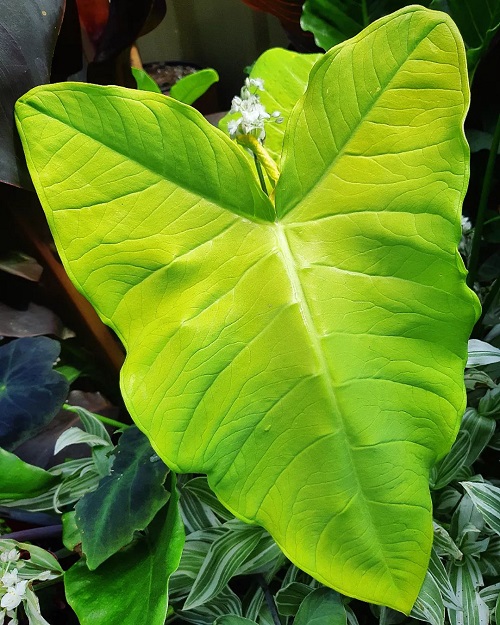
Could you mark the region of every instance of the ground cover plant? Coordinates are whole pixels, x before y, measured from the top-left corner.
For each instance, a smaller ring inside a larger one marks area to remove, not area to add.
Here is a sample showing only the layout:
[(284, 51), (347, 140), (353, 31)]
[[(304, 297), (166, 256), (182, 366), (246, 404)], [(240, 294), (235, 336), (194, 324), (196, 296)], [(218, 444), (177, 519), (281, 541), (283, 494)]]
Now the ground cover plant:
[[(85, 554), (64, 575), (66, 595), (81, 623), (150, 622), (234, 623), (401, 622), (413, 617), (433, 623), (487, 623), (498, 610), (498, 487), (475, 473), (474, 466), (495, 449), (499, 350), (495, 348), (496, 291), (490, 280), (478, 288), (492, 333), (470, 342), (466, 381), (470, 402), (460, 427), (467, 337), (479, 314), (476, 296), (465, 286), (465, 271), (458, 245), (469, 265), (481, 239), (459, 215), (467, 179), (467, 150), (462, 129), (468, 96), (466, 60), (455, 25), (445, 15), (410, 6), (321, 57), (272, 50), (258, 61), (222, 127), (237, 143), (213, 129), (190, 108), (154, 94), (70, 84), (39, 88), (20, 100), (17, 119), (33, 179), (70, 275), (120, 336), (129, 350), (121, 385), (131, 414), (153, 445), (133, 425), (111, 439), (97, 417), (80, 410), (81, 425), (60, 436), (56, 451), (78, 442), (91, 446), (92, 457), (41, 474), (12, 455), (4, 457), (20, 473), (38, 478), (36, 492), (5, 492), (1, 503), (14, 509), (62, 512), (64, 547)], [(41, 610), (30, 610), (25, 590), (40, 580), (19, 586), (17, 575), (6, 578), (2, 607), (10, 617), (21, 605), (34, 623)], [(7, 544), (3, 553), (19, 562), (17, 545)], [(490, 187), (498, 137), (494, 137), (489, 182)], [(485, 221), (486, 197), (477, 221)], [(342, 83), (342, 94), (328, 88)]]

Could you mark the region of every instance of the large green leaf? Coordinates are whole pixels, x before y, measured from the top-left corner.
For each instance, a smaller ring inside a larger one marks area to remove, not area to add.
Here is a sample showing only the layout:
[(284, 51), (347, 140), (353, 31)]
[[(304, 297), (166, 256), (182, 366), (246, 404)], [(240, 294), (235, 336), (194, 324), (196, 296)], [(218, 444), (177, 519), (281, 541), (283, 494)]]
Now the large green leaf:
[(349, 595), (409, 612), (425, 576), (432, 542), (432, 520), (428, 480), (430, 467), (450, 450), (465, 403), (463, 379), (467, 337), (478, 312), (477, 300), (464, 284), (465, 269), (456, 248), (461, 235), (459, 215), (467, 180), (467, 147), (461, 127), (469, 99), (465, 55), (457, 30), (446, 15), (413, 6), (373, 24), (358, 37), (329, 51), (314, 67), (305, 97), (298, 102), (289, 120), (275, 207), (261, 191), (243, 151), (189, 107), (155, 94), (77, 84), (56, 85), (33, 91), (18, 103), (17, 116), (31, 172), (64, 263), (72, 279), (126, 344), (128, 355), (122, 373), (122, 388), (129, 410), (165, 462), (179, 472), (205, 473), (221, 501), (240, 518), (265, 526), (291, 560), (319, 580)]
[(7, 499), (23, 499), (27, 497), (35, 496), (49, 489), (59, 481), (57, 477), (38, 467), (24, 462), (14, 454), (0, 448), (0, 500)]

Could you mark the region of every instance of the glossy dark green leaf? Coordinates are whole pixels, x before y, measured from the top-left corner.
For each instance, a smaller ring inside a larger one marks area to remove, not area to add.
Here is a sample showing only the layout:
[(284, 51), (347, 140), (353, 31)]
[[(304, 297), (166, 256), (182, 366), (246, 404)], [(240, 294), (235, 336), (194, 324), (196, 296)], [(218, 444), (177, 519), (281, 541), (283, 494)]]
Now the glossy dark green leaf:
[(331, 589), (325, 588), (318, 588), (308, 595), (303, 601), (298, 611), (294, 621), (294, 625), (347, 625), (346, 611), (339, 594)]
[(281, 588), (277, 593), (275, 599), (279, 613), (284, 616), (295, 616), (302, 602), (313, 590), (311, 586), (298, 582), (293, 582)]
[[(313, 33), (315, 38), (316, 44), (326, 50), (339, 43), (358, 34), (361, 30), (375, 20), (409, 4), (404, 0), (306, 0), (303, 6), (303, 11), (301, 21), (302, 28)], [(430, 4), (425, 0), (418, 3), (424, 5)]]
[(468, 48), (467, 53), (469, 68), (473, 71), (484, 54), (487, 50), (490, 43), (500, 26), (500, 3), (496, 0), (447, 0), (449, 11), (460, 30), (466, 44)]
[(64, 0), (47, 0), (42, 3), (31, 0), (1, 0), (0, 19), (0, 180), (14, 185), (31, 187), (31, 183), (14, 121), (14, 106), (17, 99), (33, 87), (50, 81), (51, 61), (65, 5)]
[(22, 499), (38, 495), (58, 483), (59, 479), (55, 476), (40, 468), (24, 462), (14, 454), (0, 448), (0, 500), (7, 499)]
[(178, 496), (174, 488), (169, 503), (161, 509), (142, 537), (129, 547), (112, 556), (95, 571), (90, 571), (82, 558), (65, 573), (65, 588), (67, 600), (79, 618), (80, 625), (135, 625), (141, 623), (149, 625), (163, 625), (167, 614), (169, 577), (179, 564), (184, 542), (184, 531), (178, 508)]
[(52, 369), (54, 363), (57, 359), (60, 351), (59, 343), (46, 337), (32, 337), (18, 339), (0, 347), (0, 446), (8, 450), (12, 450), (44, 427), (59, 411), (68, 393), (69, 385), (63, 376)]
[(102, 479), (97, 490), (84, 496), (76, 505), (76, 522), (82, 534), (82, 550), (86, 556), (89, 569), (94, 570), (117, 551), (131, 542), (136, 531), (144, 529), (170, 497), (163, 485), (168, 471), (166, 466), (152, 449), (148, 440), (134, 425), (125, 430), (118, 443), (116, 455), (110, 475)]

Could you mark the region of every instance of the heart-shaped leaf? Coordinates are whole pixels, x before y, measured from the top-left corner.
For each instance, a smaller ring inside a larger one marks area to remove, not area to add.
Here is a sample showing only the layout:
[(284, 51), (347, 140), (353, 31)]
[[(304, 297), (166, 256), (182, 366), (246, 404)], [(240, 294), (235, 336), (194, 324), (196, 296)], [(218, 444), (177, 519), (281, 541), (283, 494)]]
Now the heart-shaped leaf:
[(349, 595), (409, 612), (425, 577), (432, 541), (432, 519), (428, 480), (430, 467), (450, 450), (465, 403), (463, 380), (467, 336), (478, 314), (477, 298), (464, 284), (465, 269), (456, 248), (461, 235), (459, 215), (467, 180), (467, 149), (462, 128), (469, 98), (465, 54), (456, 28), (446, 15), (412, 6), (370, 25), (361, 35), (329, 51), (313, 68), (306, 94), (296, 105), (287, 127), (275, 205), (262, 193), (243, 151), (189, 107), (156, 94), (75, 84), (39, 88), (20, 100), (16, 113), (33, 178), (69, 275), (126, 344), (128, 355), (122, 373), (122, 390), (131, 414), (171, 469), (204, 474), (222, 502), (239, 517), (265, 526), (291, 560), (322, 582)]
[(65, 0), (48, 0), (42, 4), (34, 4), (32, 0), (2, 0), (1, 7), (0, 34), (0, 180), (13, 185), (31, 187), (31, 182), (26, 167), (21, 146), (14, 125), (14, 106), (17, 99), (35, 86), (49, 82), (52, 57), (64, 10)]
[(69, 390), (69, 384), (61, 374), (51, 369), (59, 354), (60, 347), (58, 342), (45, 337), (31, 337), (18, 339), (0, 347), (0, 445), (6, 449), (11, 450), (36, 433), (49, 423), (61, 408)]

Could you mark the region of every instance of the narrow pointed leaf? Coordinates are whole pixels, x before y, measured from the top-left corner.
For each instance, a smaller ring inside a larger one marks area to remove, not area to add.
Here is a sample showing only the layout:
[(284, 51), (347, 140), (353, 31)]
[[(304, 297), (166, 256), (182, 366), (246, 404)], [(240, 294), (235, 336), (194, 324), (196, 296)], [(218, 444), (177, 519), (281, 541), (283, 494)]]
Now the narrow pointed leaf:
[(295, 616), (302, 602), (314, 589), (309, 586), (299, 582), (293, 582), (281, 588), (277, 593), (275, 599), (278, 611), (282, 616)]
[(148, 91), (158, 93), (162, 93), (160, 88), (156, 82), (151, 78), (147, 72), (143, 70), (138, 68), (132, 67), (131, 72), (135, 79), (137, 84), (137, 88), (144, 91)]
[(316, 578), (346, 594), (409, 612), (423, 583), (433, 538), (428, 478), (430, 467), (450, 450), (465, 403), (463, 379), (467, 337), (478, 313), (477, 299), (464, 285), (465, 270), (458, 254), (460, 204), (466, 189), (468, 152), (461, 127), (469, 99), (465, 55), (454, 24), (444, 15), (413, 6), (373, 24), (359, 36), (324, 55), (312, 71), (306, 94), (296, 105), (286, 129), (282, 174), (276, 189), (276, 213), (241, 150), (189, 107), (155, 94), (74, 84), (35, 89), (18, 103), (17, 114), (30, 168), (64, 263), (74, 281), (126, 344), (128, 355), (122, 373), (122, 390), (129, 410), (165, 462), (180, 472), (205, 473), (218, 498), (241, 519), (264, 525), (289, 558)]
[(433, 489), (438, 490), (444, 487), (457, 478), (465, 464), (471, 448), (471, 439), (468, 431), (461, 430), (458, 435), (448, 455), (434, 467), (431, 476), (431, 484)]
[(261, 529), (249, 527), (244, 527), (239, 531), (228, 531), (219, 539), (214, 542), (209, 551), (197, 576), (192, 589), (183, 607), (184, 612), (203, 605), (219, 594), (239, 568), (252, 552), (261, 539)]
[(448, 609), (449, 618), (452, 625), (488, 625), (489, 619), (489, 611), (486, 604), (479, 594), (474, 562), (470, 558), (466, 557), (464, 563), (460, 565), (454, 564), (450, 567), (450, 581), (459, 600), (460, 606), (460, 610)]
[(466, 490), (470, 496), (475, 506), (479, 511), (486, 522), (496, 533), (500, 535), (500, 488), (487, 483), (463, 482), (462, 485)]
[(432, 575), (427, 573), (421, 590), (410, 615), (420, 620), (427, 621), (433, 625), (444, 625), (445, 611), (443, 602), (438, 585)]

